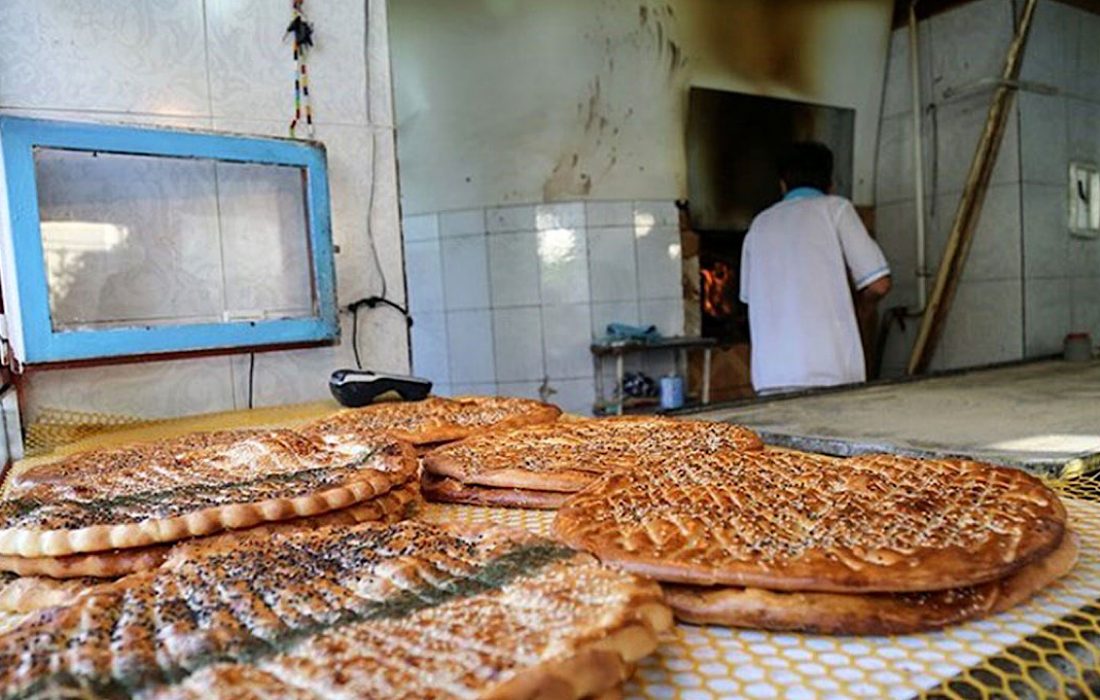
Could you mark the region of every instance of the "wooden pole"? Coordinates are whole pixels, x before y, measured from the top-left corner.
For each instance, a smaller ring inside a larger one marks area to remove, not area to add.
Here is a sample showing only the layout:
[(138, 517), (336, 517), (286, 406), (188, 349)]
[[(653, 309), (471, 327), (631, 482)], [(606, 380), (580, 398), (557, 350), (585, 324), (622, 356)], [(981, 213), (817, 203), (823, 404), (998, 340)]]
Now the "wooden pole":
[[(1026, 0), (1015, 36), (1007, 54), (1001, 80), (997, 85), (982, 134), (973, 159), (962, 195), (937, 273), (934, 285), (923, 314), (917, 338), (908, 361), (907, 373), (912, 375), (926, 372), (947, 320), (948, 313), (966, 262), (1000, 145), (1002, 141), (1012, 96), (1014, 91), (1010, 84), (1018, 75), (1021, 61), (1037, 0)], [(920, 109), (921, 105), (914, 105), (913, 109)], [(917, 202), (916, 206), (923, 206), (923, 202)]]

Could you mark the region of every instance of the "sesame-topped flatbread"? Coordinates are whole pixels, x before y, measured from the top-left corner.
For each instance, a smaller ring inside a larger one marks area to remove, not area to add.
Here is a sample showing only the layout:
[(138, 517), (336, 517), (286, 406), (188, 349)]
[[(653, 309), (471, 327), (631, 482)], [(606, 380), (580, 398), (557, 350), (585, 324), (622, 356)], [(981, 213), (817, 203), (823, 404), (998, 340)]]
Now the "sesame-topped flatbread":
[(626, 678), (631, 664), (657, 648), (657, 634), (672, 624), (658, 585), (601, 565), (593, 558), (521, 531), (442, 527), (406, 520), (393, 526), (363, 525), (210, 540), (180, 547), (162, 567), (86, 593), (71, 604), (36, 613), (0, 638), (0, 700), (69, 696), (203, 699), (375, 697), (396, 698), (586, 698), (613, 690)]
[(370, 436), (383, 431), (418, 446), (459, 440), (487, 430), (509, 428), (556, 421), (562, 412), (555, 406), (528, 399), (502, 397), (470, 396), (451, 398), (430, 397), (420, 401), (378, 403), (361, 408), (345, 410), (302, 427), (303, 432), (331, 441), (353, 441), (358, 435)]
[(17, 496), (0, 500), (0, 554), (24, 557), (52, 557), (146, 546), (337, 510), (378, 496), (417, 478), (416, 456), (410, 446), (387, 435), (359, 436), (354, 449), (343, 449), (287, 429), (252, 434), (240, 440), (176, 455), (171, 461), (96, 472), (81, 469), (61, 479), (22, 489)]
[(1077, 560), (1079, 547), (1077, 535), (1069, 531), (1054, 552), (1001, 579), (969, 587), (910, 593), (872, 593), (866, 594), (781, 591), (736, 587), (710, 587), (664, 584), (665, 599), (678, 619), (688, 622), (775, 631), (794, 631), (818, 634), (861, 635), (910, 634), (934, 630), (1005, 611), (1025, 601), (1072, 570)]
[(435, 475), (456, 480), (464, 484), (500, 488), (528, 489), (569, 493), (579, 491), (604, 474), (618, 469), (632, 468), (643, 460), (675, 459), (677, 455), (688, 452), (717, 453), (760, 450), (764, 446), (758, 435), (746, 428), (728, 423), (680, 420), (657, 417), (626, 417), (566, 421), (480, 435), (434, 450), (422, 458), (425, 470)]
[(906, 592), (960, 588), (1002, 578), (1057, 548), (1064, 534), (1066, 513), (1057, 496), (1037, 479), (1021, 471), (964, 460), (918, 460), (882, 455), (832, 461), (805, 454), (762, 452), (703, 454), (686, 452), (673, 460), (655, 461), (642, 468), (611, 473), (565, 503), (556, 516), (553, 532), (564, 542), (597, 555), (602, 560), (667, 582), (755, 587), (776, 590), (839, 592)]
[[(24, 557), (13, 555), (0, 555), (0, 571), (27, 577), (48, 577), (52, 579), (94, 578), (111, 579), (158, 567), (179, 543), (169, 543), (99, 552), (76, 554), (57, 557)], [(238, 531), (243, 534), (251, 533), (264, 529), (268, 530), (304, 527), (317, 527), (336, 524), (354, 524), (364, 522), (395, 522), (410, 516), (422, 502), (419, 486), (414, 480), (375, 497), (344, 508), (325, 512), (321, 514), (271, 522)]]

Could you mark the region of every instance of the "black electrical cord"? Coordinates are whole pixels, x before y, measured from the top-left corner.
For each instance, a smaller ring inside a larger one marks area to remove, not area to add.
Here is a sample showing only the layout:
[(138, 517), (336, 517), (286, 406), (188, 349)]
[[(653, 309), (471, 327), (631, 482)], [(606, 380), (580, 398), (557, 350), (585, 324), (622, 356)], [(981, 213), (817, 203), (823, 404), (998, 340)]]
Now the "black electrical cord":
[(248, 390), (248, 408), (253, 409), (254, 389), (255, 352), (249, 354)]
[(364, 306), (371, 309), (381, 306), (388, 306), (399, 312), (404, 316), (409, 327), (413, 326), (413, 320), (407, 308), (381, 296), (372, 296), (357, 300), (347, 306), (347, 310), (352, 313), (352, 347), (357, 369), (363, 369), (358, 346), (358, 312)]

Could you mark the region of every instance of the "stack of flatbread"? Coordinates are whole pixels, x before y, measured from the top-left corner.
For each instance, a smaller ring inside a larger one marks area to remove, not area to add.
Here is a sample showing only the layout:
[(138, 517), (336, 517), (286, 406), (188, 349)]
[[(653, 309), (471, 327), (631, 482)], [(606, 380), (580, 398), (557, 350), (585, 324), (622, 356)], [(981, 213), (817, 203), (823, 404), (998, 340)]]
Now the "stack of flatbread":
[(470, 396), (452, 398), (430, 397), (421, 401), (409, 402), (383, 402), (361, 408), (345, 410), (305, 426), (303, 432), (317, 436), (324, 441), (340, 443), (354, 440), (359, 436), (369, 437), (383, 431), (411, 444), (421, 453), (441, 445), (488, 431), (555, 422), (562, 413), (556, 406), (527, 399), (504, 397)]
[(664, 584), (667, 602), (681, 620), (741, 627), (840, 634), (894, 634), (929, 630), (999, 612), (1022, 602), (1070, 570), (1077, 557), (1077, 539), (1066, 529), (1066, 513), (1057, 496), (1037, 479), (1020, 471), (964, 460), (918, 460), (882, 455), (836, 460), (801, 454), (769, 452), (707, 453), (686, 451), (674, 459), (658, 460), (609, 474), (566, 502), (556, 515), (553, 532), (564, 542), (632, 572), (653, 576)]
[(226, 531), (285, 525), (296, 527), (367, 521), (392, 521), (403, 517), (419, 500), (416, 456), (409, 445), (386, 435), (359, 436), (354, 444), (325, 443), (293, 430), (258, 430), (196, 435), (152, 445), (139, 445), (81, 454), (28, 472), (15, 479), (0, 505), (0, 611), (22, 612), (58, 602), (93, 584), (159, 566), (178, 542)]
[(759, 450), (764, 447), (760, 439), (752, 430), (726, 423), (678, 420), (656, 417), (626, 417), (567, 421), (482, 434), (431, 451), (424, 456), (422, 486), (426, 498), (436, 501), (525, 508), (556, 509), (572, 494), (581, 490), (605, 474), (620, 469), (629, 469), (646, 460), (671, 458), (692, 451), (705, 454)]
[(66, 605), (35, 614), (0, 639), (0, 698), (81, 697), (211, 700), (369, 698), (610, 698), (629, 673), (633, 662), (652, 652), (672, 619), (656, 584), (600, 565), (594, 558), (522, 532), (499, 529), (457, 529), (407, 521), (391, 525), (365, 524), (214, 537), (177, 548), (160, 568), (131, 576), (88, 593)]

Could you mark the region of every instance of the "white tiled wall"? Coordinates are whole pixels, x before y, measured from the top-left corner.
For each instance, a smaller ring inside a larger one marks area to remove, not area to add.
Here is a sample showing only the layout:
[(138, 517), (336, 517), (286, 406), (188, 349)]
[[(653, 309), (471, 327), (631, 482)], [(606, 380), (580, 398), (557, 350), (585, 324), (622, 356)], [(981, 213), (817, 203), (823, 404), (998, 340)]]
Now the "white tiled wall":
[[(0, 108), (6, 113), (49, 118), (195, 128), (261, 135), (285, 135), (293, 107), (291, 55), (283, 36), (289, 17), (289, 4), (264, 0), (160, 0), (153, 2), (42, 0), (5, 0), (0, 3), (0, 30), (8, 39), (0, 69)], [(315, 45), (309, 63), (317, 138), (327, 146), (334, 242), (340, 247), (337, 264), (338, 300), (343, 304), (382, 290), (366, 233), (369, 224), (391, 299), (404, 302), (402, 251), (398, 215), (386, 1), (329, 0), (306, 7), (315, 26)], [(29, 383), (29, 413), (42, 406), (162, 417), (247, 406), (248, 356), (232, 356), (36, 373)], [(343, 315), (343, 341), (336, 347), (257, 354), (253, 394), (257, 406), (328, 397), (327, 376), (336, 367), (352, 366), (350, 316)], [(389, 309), (360, 312), (359, 347), (366, 366), (400, 373), (408, 369), (407, 333), (403, 319)], [(447, 320), (440, 277), (432, 314), (425, 312), (414, 332), (420, 338), (447, 339)], [(254, 266), (252, 291), (272, 292), (271, 266)], [(435, 270), (439, 271), (439, 230), (419, 231), (409, 227), (408, 240), (436, 241)], [(431, 250), (420, 250), (415, 263), (431, 277)], [(242, 220), (263, 221), (259, 212), (229, 212)], [(151, 299), (163, 298), (162, 289), (143, 290)], [(432, 305), (423, 295), (418, 303)]]
[[(409, 298), (415, 312), (412, 334), (413, 372), (434, 380), (440, 393), (496, 392), (546, 398), (573, 412), (589, 413), (594, 400), (594, 370), (589, 345), (612, 322), (656, 325), (665, 336), (683, 334), (683, 319), (678, 214), (672, 202), (599, 201), (510, 206), (409, 216), (404, 219)], [(644, 369), (659, 374), (668, 367), (660, 359)]]
[[(1016, 97), (965, 270), (933, 367), (946, 368), (1033, 357), (1059, 352), (1066, 332), (1087, 331), (1100, 343), (1100, 241), (1071, 237), (1066, 223), (1068, 164), (1071, 160), (1100, 161), (1100, 16), (1053, 0), (1040, 0), (1021, 66), (1021, 80), (1044, 85), (1041, 91), (1021, 90)], [(1013, 30), (1013, 3), (1009, 0), (979, 0), (934, 16), (919, 27), (924, 115), (927, 257), (933, 273), (938, 265), (992, 93), (989, 88), (959, 96), (960, 89), (999, 75)], [(894, 271), (895, 290), (885, 303), (912, 307), (916, 304), (912, 138), (907, 29), (900, 29), (892, 37), (876, 172), (877, 234)], [(884, 369), (888, 375), (901, 372), (911, 347), (916, 323), (912, 321), (905, 333), (895, 328), (885, 354)]]

